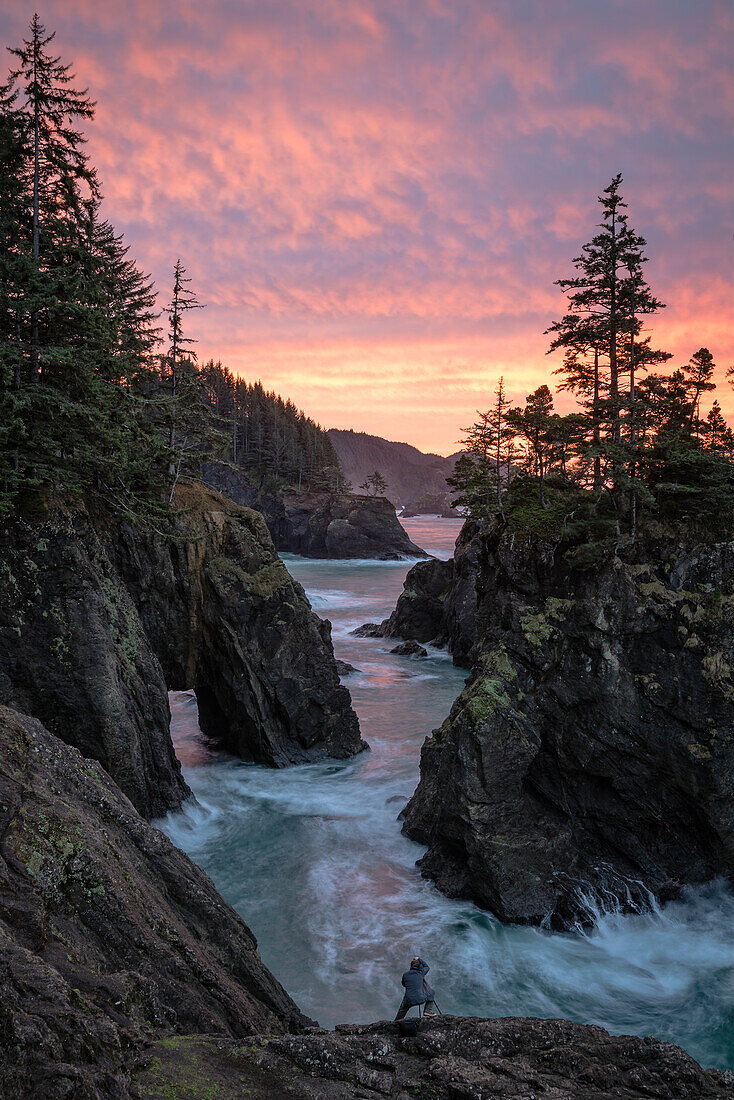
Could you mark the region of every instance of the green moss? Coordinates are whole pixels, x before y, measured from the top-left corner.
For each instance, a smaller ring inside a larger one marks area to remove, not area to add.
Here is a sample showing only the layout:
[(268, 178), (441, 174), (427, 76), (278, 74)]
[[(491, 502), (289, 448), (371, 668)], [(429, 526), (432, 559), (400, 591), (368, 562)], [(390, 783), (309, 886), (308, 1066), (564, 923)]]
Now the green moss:
[(503, 646), (499, 646), (482, 656), (481, 663), (483, 675), (479, 675), (465, 690), (462, 703), (476, 722), (481, 723), (486, 721), (502, 708), (509, 706), (511, 702), (507, 690), (507, 685), (518, 678), (516, 672)]
[(707, 747), (697, 742), (692, 742), (687, 746), (690, 755), (696, 759), (704, 761), (712, 759), (712, 753)]
[(136, 610), (125, 590), (118, 586), (110, 576), (102, 576), (100, 583), (100, 587), (109, 617), (110, 631), (113, 642), (120, 658), (123, 670), (123, 678), (128, 681), (133, 670), (137, 667), (146, 643), (145, 635)]
[[(225, 1051), (218, 1058), (216, 1046), (197, 1037), (175, 1036), (158, 1041), (152, 1049), (154, 1054), (145, 1070), (139, 1074), (136, 1083), (140, 1096), (158, 1100), (229, 1100), (234, 1096), (246, 1097), (252, 1095), (245, 1082), (234, 1092), (230, 1086), (240, 1076)], [(211, 1077), (217, 1076), (222, 1080), (220, 1069), (226, 1069), (227, 1084), (214, 1082)], [(212, 1070), (208, 1064), (209, 1056), (222, 1063)]]
[(533, 646), (539, 646), (548, 641), (554, 635), (554, 628), (543, 612), (539, 611), (535, 613), (529, 613), (521, 617), (520, 621), (524, 636)]
[(706, 655), (702, 661), (702, 673), (707, 682), (721, 691), (728, 697), (732, 697), (732, 670), (722, 651), (715, 651)]
[(53, 895), (70, 890), (82, 893), (88, 901), (107, 892), (105, 886), (97, 877), (89, 862), (86, 842), (78, 829), (75, 837), (62, 822), (40, 811), (34, 818), (22, 813), (15, 820), (11, 841), (16, 856), (25, 866), (43, 893)]
[(264, 566), (250, 577), (247, 584), (248, 593), (264, 598), (268, 598), (280, 589), (287, 587), (290, 583), (290, 576), (281, 560), (278, 559)]

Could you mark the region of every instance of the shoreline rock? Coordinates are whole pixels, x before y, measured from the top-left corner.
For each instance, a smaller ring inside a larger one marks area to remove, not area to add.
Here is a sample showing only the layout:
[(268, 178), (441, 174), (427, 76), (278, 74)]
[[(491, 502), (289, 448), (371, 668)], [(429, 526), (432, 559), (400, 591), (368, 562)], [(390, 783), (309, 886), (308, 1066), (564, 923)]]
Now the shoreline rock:
[(470, 898), (508, 923), (547, 923), (562, 930), (591, 920), (584, 896), (617, 897), (620, 908), (644, 908), (652, 896), (665, 898), (675, 880), (691, 885), (734, 874), (734, 544), (679, 547), (640, 544), (624, 559), (611, 556), (586, 568), (547, 544), (513, 542), (496, 530), (479, 535), (476, 628), (471, 677), (445, 722), (422, 746), (420, 783), (404, 811), (404, 832), (429, 848), (419, 866), (447, 895)]
[(407, 573), (402, 591), (391, 615), (379, 624), (364, 624), (351, 633), (357, 636), (401, 638), (448, 648), (456, 666), (470, 668), (472, 650), (477, 638), (477, 588), (480, 572), (479, 556), (482, 544), (483, 525), (468, 520), (462, 528), (456, 543), (454, 556), (446, 561), (435, 559), (416, 563)]
[(254, 1030), (278, 1033), (310, 1024), (260, 959), (254, 934), (216, 891), (208, 877), (158, 830), (146, 823), (100, 765), (54, 737), (37, 720), (0, 706), (0, 1060), (2, 1064), (1, 1097), (128, 1097), (133, 1059), (155, 1036), (196, 1033), (236, 1038)]
[(202, 480), (237, 503), (262, 512), (277, 550), (315, 558), (395, 560), (430, 557), (423, 550), (412, 542), (397, 518), (393, 504), (385, 498), (348, 493), (311, 492), (288, 489), (278, 494), (258, 490), (244, 471), (223, 462), (206, 462), (202, 468)]
[(410, 640), (402, 643), (390, 650), (391, 654), (410, 657), (416, 659), (423, 659), (428, 657), (427, 650), (416, 641)]
[(39, 718), (54, 734), (100, 762), (146, 818), (157, 817), (180, 807), (189, 794), (171, 744), (167, 689), (196, 689), (203, 732), (243, 758), (276, 766), (360, 752), (364, 747), (348, 692), (339, 682), (328, 623), (318, 618), (276, 554), (261, 515), (239, 507), (197, 482), (178, 487), (175, 516), (161, 521), (161, 530), (80, 504), (54, 503), (43, 516), (10, 518), (0, 525), (0, 702)]
[[(181, 1039), (172, 1049), (161, 1042), (148, 1050), (148, 1067), (142, 1067), (136, 1079), (154, 1098), (174, 1094), (188, 1100), (216, 1084), (222, 1097), (244, 1095), (282, 1100), (351, 1100), (363, 1098), (424, 1096), (433, 1100), (523, 1100), (541, 1096), (550, 1100), (641, 1100), (649, 1097), (710, 1100), (732, 1096), (734, 1073), (703, 1069), (679, 1047), (655, 1039), (610, 1035), (602, 1028), (560, 1020), (459, 1018), (446, 1016), (430, 1021), (424, 1019), (417, 1037), (401, 1039), (394, 1023), (382, 1022), (360, 1025), (338, 1025), (334, 1032), (315, 1029), (299, 1035), (249, 1036), (241, 1043)], [(185, 1090), (190, 1081), (200, 1092)]]

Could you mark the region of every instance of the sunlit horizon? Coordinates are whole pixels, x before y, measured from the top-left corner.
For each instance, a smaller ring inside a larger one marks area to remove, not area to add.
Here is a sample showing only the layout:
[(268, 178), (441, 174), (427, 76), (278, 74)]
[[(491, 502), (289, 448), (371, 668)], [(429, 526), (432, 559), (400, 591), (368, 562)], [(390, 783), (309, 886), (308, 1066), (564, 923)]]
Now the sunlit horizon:
[[(166, 300), (172, 264), (180, 256), (205, 307), (188, 325), (200, 360), (222, 360), (236, 373), (289, 397), (325, 427), (352, 428), (449, 455), (502, 374), (513, 402), (551, 376), (561, 357), (547, 357), (544, 330), (565, 308), (554, 280), (565, 276), (598, 220), (597, 195), (621, 171), (631, 224), (648, 240), (646, 278), (667, 307), (650, 326), (656, 345), (672, 352), (671, 369), (706, 345), (717, 362), (715, 397), (734, 421), (734, 395), (724, 376), (734, 357), (731, 315), (734, 232), (731, 143), (721, 139), (734, 130), (734, 8), (723, 1), (588, 4), (585, 0), (498, 2), (432, 0), (397, 7), (388, 0), (246, 1), (234, 11), (220, 0), (210, 5), (49, 0), (39, 11), (61, 54), (98, 103), (87, 149), (103, 183), (104, 211)], [(2, 42), (14, 46), (26, 35), (32, 6), (11, 0), (0, 14)], [(560, 394), (560, 410), (573, 403)]]

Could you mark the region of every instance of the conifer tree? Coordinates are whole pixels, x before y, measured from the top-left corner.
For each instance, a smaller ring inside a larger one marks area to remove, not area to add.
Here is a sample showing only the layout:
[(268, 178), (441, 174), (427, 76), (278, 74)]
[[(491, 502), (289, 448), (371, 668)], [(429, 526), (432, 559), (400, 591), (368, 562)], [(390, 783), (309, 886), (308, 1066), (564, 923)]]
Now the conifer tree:
[(372, 496), (384, 496), (388, 488), (388, 484), (379, 471), (376, 470), (366, 478), (365, 482), (360, 485), (360, 488), (363, 489)]
[(191, 420), (192, 405), (195, 399), (195, 376), (194, 365), (197, 357), (192, 347), (196, 341), (185, 335), (183, 319), (186, 313), (194, 309), (203, 308), (189, 285), (191, 281), (180, 258), (174, 263), (172, 296), (169, 305), (164, 312), (169, 316), (169, 350), (162, 362), (162, 377), (167, 388), (169, 461), (168, 470), (171, 479), (170, 500), (172, 500), (179, 477), (190, 454), (192, 445)]
[(545, 480), (553, 448), (554, 440), (553, 431), (555, 418), (553, 412), (553, 397), (547, 385), (542, 385), (526, 398), (525, 409), (517, 408), (509, 410), (507, 417), (508, 426), (523, 440), (526, 450), (528, 467), (538, 480), (539, 503), (543, 509), (547, 508), (545, 497)]
[[(51, 265), (57, 235), (68, 238), (81, 220), (86, 202), (98, 198), (99, 188), (96, 173), (84, 151), (85, 137), (74, 125), (80, 120), (88, 121), (93, 118), (95, 105), (85, 89), (79, 90), (73, 86), (74, 78), (71, 67), (47, 50), (56, 34), (48, 34), (36, 13), (30, 23), (30, 37), (19, 47), (9, 49), (17, 62), (0, 94), (6, 101), (10, 100), (21, 115), (29, 139), (28, 147), (32, 162), (32, 246), (35, 269), (39, 274)], [(50, 288), (40, 283), (31, 310), (31, 367), (33, 376), (38, 377), (42, 368), (39, 328), (41, 311), (49, 304)]]

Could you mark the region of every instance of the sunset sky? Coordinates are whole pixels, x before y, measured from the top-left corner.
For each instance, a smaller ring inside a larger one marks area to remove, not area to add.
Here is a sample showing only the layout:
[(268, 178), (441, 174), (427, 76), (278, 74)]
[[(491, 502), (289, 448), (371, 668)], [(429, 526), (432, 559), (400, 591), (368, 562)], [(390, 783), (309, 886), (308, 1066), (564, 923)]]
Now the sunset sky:
[[(478, 407), (486, 407), (500, 373), (516, 400), (549, 376), (544, 330), (564, 307), (553, 280), (570, 273), (570, 260), (594, 231), (597, 195), (620, 170), (633, 224), (648, 240), (648, 279), (668, 307), (654, 323), (654, 340), (684, 362), (701, 344), (711, 348), (722, 376), (734, 359), (732, 308), (734, 241), (734, 2), (727, 0), (211, 0), (204, 2), (51, 0), (37, 9), (63, 55), (99, 103), (88, 150), (102, 177), (107, 214), (165, 295), (172, 263), (180, 255), (206, 308), (189, 322), (201, 358), (220, 358), (241, 374), (287, 394), (325, 426), (354, 427), (448, 454)], [(14, 46), (24, 34), (34, 6), (6, 0), (0, 12), (1, 40)], [(717, 395), (734, 421), (734, 393), (724, 384)]]

